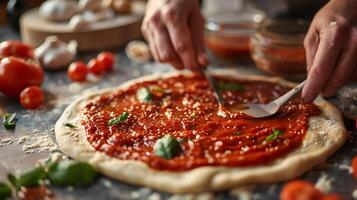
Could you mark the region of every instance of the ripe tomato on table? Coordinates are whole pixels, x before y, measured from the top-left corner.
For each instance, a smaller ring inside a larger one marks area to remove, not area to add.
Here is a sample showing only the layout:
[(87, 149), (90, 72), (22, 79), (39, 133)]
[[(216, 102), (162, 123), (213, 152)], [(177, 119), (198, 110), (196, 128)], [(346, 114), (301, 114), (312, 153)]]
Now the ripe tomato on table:
[(88, 69), (90, 73), (97, 75), (102, 75), (104, 73), (105, 69), (103, 64), (97, 59), (91, 59), (88, 63)]
[(27, 109), (35, 109), (39, 108), (42, 104), (44, 100), (44, 94), (41, 88), (37, 86), (32, 86), (25, 88), (20, 94), (20, 102), (23, 107)]
[(104, 52), (100, 53), (97, 57), (97, 60), (103, 64), (105, 71), (112, 71), (114, 63), (115, 63), (115, 58), (113, 54), (109, 52)]
[(67, 75), (70, 80), (75, 81), (81, 82), (86, 80), (86, 77), (88, 73), (88, 69), (85, 63), (81, 62), (82, 61), (79, 61), (71, 63), (67, 71)]
[(32, 48), (28, 45), (20, 41), (14, 40), (8, 40), (1, 43), (0, 44), (0, 56), (2, 56), (6, 57), (11, 56), (18, 57), (26, 59), (33, 59), (34, 57), (34, 52)]
[(22, 59), (14, 57), (7, 57), (0, 60), (0, 92), (9, 97), (18, 98), (23, 89), (30, 86), (40, 86), (42, 83), (44, 78), (44, 74), (43, 70), (37, 63), (29, 61), (25, 61)]

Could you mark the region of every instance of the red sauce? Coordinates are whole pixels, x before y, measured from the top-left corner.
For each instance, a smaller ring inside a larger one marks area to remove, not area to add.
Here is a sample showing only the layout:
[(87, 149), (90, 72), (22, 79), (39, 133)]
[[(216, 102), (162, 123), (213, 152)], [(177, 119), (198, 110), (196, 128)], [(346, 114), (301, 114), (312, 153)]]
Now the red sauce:
[[(161, 80), (144, 82), (132, 86), (124, 91), (119, 91), (103, 96), (86, 106), (83, 111), (85, 117), (83, 121), (89, 143), (97, 150), (119, 159), (128, 160), (139, 160), (147, 163), (150, 167), (162, 170), (183, 171), (202, 166), (225, 166), (229, 167), (257, 165), (270, 162), (285, 155), (301, 145), (307, 129), (309, 117), (320, 114), (320, 111), (314, 104), (304, 104), (300, 99), (296, 99), (283, 106), (280, 112), (272, 118), (254, 119), (241, 113), (228, 113), (228, 116), (223, 117), (217, 114), (218, 106), (205, 79), (197, 75), (190, 78), (179, 76)], [(234, 80), (219, 78), (219, 81), (238, 83), (244, 86), (244, 91), (226, 91), (222, 93), (228, 105), (232, 106), (248, 102), (261, 103), (266, 103), (285, 93), (289, 88), (272, 83), (260, 81), (250, 81)], [(188, 140), (180, 144), (182, 148), (182, 152), (171, 160), (166, 160), (153, 154), (153, 146), (157, 140), (168, 134)], [(153, 85), (162, 87), (168, 92), (164, 94), (155, 94), (152, 103), (140, 103), (136, 98), (136, 91), (140, 88)], [(107, 125), (109, 120), (120, 115), (124, 110), (130, 113), (128, 120), (112, 127)], [(272, 128), (285, 132), (275, 140), (266, 143), (265, 139), (272, 134)]]
[(248, 57), (250, 56), (249, 35), (244, 35), (240, 36), (234, 35), (226, 35), (222, 34), (218, 35), (212, 35), (214, 34), (210, 35), (208, 35), (205, 39), (207, 47), (214, 53), (219, 56), (229, 59), (235, 59), (244, 57)]

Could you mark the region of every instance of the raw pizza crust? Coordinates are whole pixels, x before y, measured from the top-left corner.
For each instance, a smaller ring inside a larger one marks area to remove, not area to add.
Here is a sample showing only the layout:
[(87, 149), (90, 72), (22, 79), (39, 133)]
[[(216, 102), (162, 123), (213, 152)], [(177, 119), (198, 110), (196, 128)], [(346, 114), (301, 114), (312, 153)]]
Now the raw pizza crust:
[[(320, 116), (312, 117), (309, 122), (309, 128), (302, 146), (285, 156), (269, 164), (249, 167), (237, 167), (233, 168), (205, 166), (182, 172), (160, 171), (150, 168), (143, 162), (131, 160), (120, 160), (94, 150), (86, 139), (84, 128), (80, 125), (81, 115), (80, 117), (81, 110), (88, 102), (94, 100), (99, 96), (113, 91), (119, 89), (124, 89), (133, 84), (144, 81), (173, 76), (180, 74), (190, 75), (190, 72), (173, 72), (175, 73), (156, 74), (129, 81), (116, 88), (111, 88), (97, 91), (78, 100), (69, 105), (55, 125), (55, 130), (57, 141), (61, 150), (72, 158), (87, 162), (103, 174), (118, 180), (137, 185), (145, 186), (167, 192), (178, 193), (211, 191), (215, 191), (227, 189), (240, 185), (256, 183), (267, 183), (288, 180), (299, 176), (318, 164), (322, 163), (344, 143), (346, 139), (346, 132), (340, 112), (333, 105), (319, 97), (315, 102), (323, 112)], [(257, 77), (242, 77), (232, 70), (220, 70), (217, 74), (244, 79), (261, 80), (278, 82), (284, 85), (288, 85), (292, 86), (293, 84), (277, 78)], [(66, 121), (77, 126), (77, 129), (73, 129), (63, 126)]]

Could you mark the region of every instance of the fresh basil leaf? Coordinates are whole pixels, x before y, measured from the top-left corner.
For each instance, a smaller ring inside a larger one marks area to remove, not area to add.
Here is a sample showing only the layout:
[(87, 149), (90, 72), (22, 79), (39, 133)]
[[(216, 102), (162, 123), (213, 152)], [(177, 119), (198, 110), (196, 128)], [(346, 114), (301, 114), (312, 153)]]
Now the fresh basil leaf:
[(149, 86), (150, 91), (158, 93), (165, 93), (165, 90), (161, 87), (156, 85), (153, 85)]
[(15, 129), (16, 125), (16, 121), (17, 121), (16, 117), (16, 113), (5, 113), (3, 117), (3, 124), (4, 128), (9, 130), (11, 129)]
[(171, 159), (178, 154), (182, 150), (180, 145), (176, 138), (170, 135), (165, 135), (165, 136), (157, 140), (153, 147), (154, 153), (157, 156), (159, 156), (165, 159)]
[(76, 128), (78, 127), (70, 123), (66, 122), (63, 124), (63, 125), (69, 128), (75, 129)]
[(222, 90), (237, 91), (243, 91), (244, 89), (243, 85), (239, 84), (240, 83), (228, 82), (220, 82), (219, 84), (219, 88)]
[(12, 194), (12, 191), (10, 186), (4, 183), (0, 182), (0, 200), (4, 200), (10, 198)]
[(267, 142), (275, 140), (279, 137), (278, 136), (282, 135), (284, 132), (280, 130), (274, 129), (273, 127), (272, 131), (273, 129), (273, 133), (266, 137), (264, 141)]
[(239, 132), (235, 132), (234, 134), (233, 132), (233, 135), (238, 136), (242, 133)]
[(85, 186), (89, 185), (94, 182), (98, 174), (94, 169), (93, 167), (86, 163), (78, 161), (70, 160), (66, 160), (60, 162), (52, 163), (49, 167), (48, 177), (50, 182), (55, 185), (62, 186)]
[(123, 122), (127, 120), (129, 115), (129, 113), (127, 112), (123, 112), (120, 116), (109, 120), (108, 125), (110, 126), (118, 124)]
[(22, 174), (18, 177), (13, 176), (15, 175), (10, 174), (9, 173), (8, 178), (12, 185), (18, 190), (22, 187), (31, 187), (38, 186), (40, 185), (40, 181), (46, 178), (47, 174), (47, 173), (43, 167), (37, 167), (35, 168), (30, 170)]
[(141, 88), (137, 91), (136, 95), (139, 101), (142, 102), (151, 102), (152, 100), (152, 94), (148, 88), (144, 87), (142, 88)]

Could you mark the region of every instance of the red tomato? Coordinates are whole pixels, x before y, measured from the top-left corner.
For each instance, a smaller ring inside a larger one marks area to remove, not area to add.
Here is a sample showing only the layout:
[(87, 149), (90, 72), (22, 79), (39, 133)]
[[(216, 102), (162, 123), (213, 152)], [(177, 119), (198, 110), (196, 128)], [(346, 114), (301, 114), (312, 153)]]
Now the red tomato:
[(104, 69), (107, 71), (111, 71), (113, 68), (114, 62), (115, 64), (115, 59), (113, 54), (109, 52), (104, 52), (100, 53), (97, 57), (97, 60), (103, 64), (104, 65)]
[(86, 80), (86, 77), (88, 73), (88, 69), (85, 63), (78, 61), (77, 62), (73, 62), (69, 67), (67, 73), (69, 79), (73, 81), (76, 81), (81, 82)]
[(341, 195), (335, 194), (328, 194), (330, 195), (326, 195), (319, 200), (344, 200), (343, 197), (339, 196)]
[(21, 92), (20, 97), (20, 102), (23, 107), (27, 109), (35, 109), (39, 108), (42, 104), (44, 100), (44, 95), (42, 89), (37, 86), (31, 86), (26, 88)]
[(0, 55), (3, 56), (12, 56), (19, 57), (27, 59), (31, 59), (34, 57), (34, 53), (32, 48), (28, 45), (16, 40), (9, 40), (1, 43), (0, 44)]
[(34, 62), (27, 62), (22, 59), (13, 57), (9, 57), (1, 59), (0, 64), (0, 91), (7, 96), (15, 98), (18, 98), (22, 90), (29, 86), (40, 86), (44, 78), (44, 74), (42, 68)]
[(319, 190), (315, 188), (313, 184), (309, 182), (301, 180), (296, 180), (294, 181), (288, 182), (288, 183), (284, 185), (282, 190), (280, 194), (280, 200), (317, 200), (323, 197), (323, 195)]
[(351, 163), (352, 170), (352, 174), (357, 180), (357, 156), (354, 156)]
[(93, 59), (88, 62), (88, 66), (89, 72), (96, 75), (100, 75), (103, 74), (105, 69), (104, 68), (103, 64), (96, 59)]

